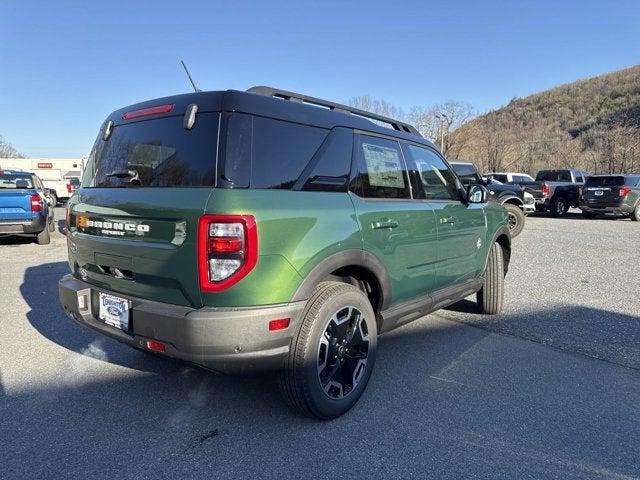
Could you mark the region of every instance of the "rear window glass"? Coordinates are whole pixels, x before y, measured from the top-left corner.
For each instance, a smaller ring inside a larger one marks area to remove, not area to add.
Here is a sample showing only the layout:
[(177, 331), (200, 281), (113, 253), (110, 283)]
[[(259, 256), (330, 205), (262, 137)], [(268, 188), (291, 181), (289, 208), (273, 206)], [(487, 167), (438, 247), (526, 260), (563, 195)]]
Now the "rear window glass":
[(508, 178), (507, 175), (499, 174), (491, 174), (490, 177), (498, 181), (503, 183), (507, 183), (508, 182)]
[(589, 177), (586, 181), (585, 187), (594, 187), (617, 186), (623, 186), (625, 183), (625, 178), (622, 176), (605, 176), (601, 177)]
[(224, 165), (221, 171), (222, 186), (234, 188), (275, 189), (291, 189), (327, 136), (328, 130), (320, 128), (267, 118), (243, 114), (231, 114), (228, 118), (224, 149), (225, 153)]
[(183, 116), (166, 117), (117, 126), (108, 140), (104, 141), (99, 137), (91, 154), (82, 183), (83, 187), (125, 187), (130, 186), (177, 187), (186, 186), (190, 187), (213, 186), (215, 181), (215, 169), (219, 114), (215, 113), (198, 114), (194, 127), (190, 131), (183, 128)]
[(571, 174), (569, 170), (544, 170), (537, 173), (536, 181), (554, 181), (571, 182), (572, 180)]
[(33, 180), (31, 176), (32, 175), (0, 174), (0, 189), (23, 189), (27, 188), (29, 189), (33, 188)]

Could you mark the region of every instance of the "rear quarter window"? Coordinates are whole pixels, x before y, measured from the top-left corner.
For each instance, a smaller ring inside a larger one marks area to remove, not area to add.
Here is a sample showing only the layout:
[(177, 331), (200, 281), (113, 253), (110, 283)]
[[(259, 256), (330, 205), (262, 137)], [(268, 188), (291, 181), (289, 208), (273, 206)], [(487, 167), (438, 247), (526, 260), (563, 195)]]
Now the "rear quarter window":
[(224, 164), (220, 174), (223, 186), (234, 188), (276, 189), (291, 189), (295, 184), (327, 136), (329, 131), (325, 129), (268, 118), (242, 114), (229, 114), (224, 145)]

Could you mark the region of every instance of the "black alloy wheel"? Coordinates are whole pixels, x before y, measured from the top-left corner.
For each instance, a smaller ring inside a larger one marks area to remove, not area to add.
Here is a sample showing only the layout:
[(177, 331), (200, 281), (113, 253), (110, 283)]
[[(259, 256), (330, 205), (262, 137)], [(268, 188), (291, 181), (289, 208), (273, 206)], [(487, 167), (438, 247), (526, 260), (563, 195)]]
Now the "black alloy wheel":
[(366, 321), (362, 313), (355, 306), (346, 306), (333, 314), (329, 320), (320, 339), (318, 349), (318, 377), (321, 386), (326, 395), (334, 399), (338, 399), (348, 396), (357, 385), (366, 369), (369, 347), (369, 338)]

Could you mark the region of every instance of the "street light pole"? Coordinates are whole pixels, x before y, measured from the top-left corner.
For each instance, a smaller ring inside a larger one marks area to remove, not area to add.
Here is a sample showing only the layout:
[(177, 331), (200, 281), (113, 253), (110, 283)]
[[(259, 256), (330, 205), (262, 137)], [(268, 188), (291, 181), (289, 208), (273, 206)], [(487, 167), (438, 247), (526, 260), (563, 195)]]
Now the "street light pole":
[(440, 127), (441, 135), (440, 148), (441, 152), (443, 155), (445, 154), (444, 149), (444, 138), (445, 134), (444, 129), (445, 122), (449, 120), (446, 114), (442, 113), (437, 113), (436, 112), (435, 117), (441, 120)]

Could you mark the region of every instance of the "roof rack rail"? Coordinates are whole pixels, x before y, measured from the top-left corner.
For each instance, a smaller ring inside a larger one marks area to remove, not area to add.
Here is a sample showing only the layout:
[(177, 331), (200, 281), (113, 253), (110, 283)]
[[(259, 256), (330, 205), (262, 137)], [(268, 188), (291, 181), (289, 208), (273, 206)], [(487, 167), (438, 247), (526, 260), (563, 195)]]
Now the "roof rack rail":
[(297, 93), (266, 86), (255, 86), (248, 89), (246, 92), (272, 97), (328, 108), (330, 110), (353, 114), (390, 125), (395, 130), (410, 133), (416, 135), (421, 136), (415, 127), (407, 123), (353, 107)]

